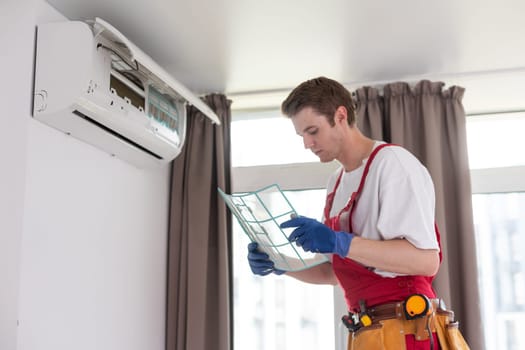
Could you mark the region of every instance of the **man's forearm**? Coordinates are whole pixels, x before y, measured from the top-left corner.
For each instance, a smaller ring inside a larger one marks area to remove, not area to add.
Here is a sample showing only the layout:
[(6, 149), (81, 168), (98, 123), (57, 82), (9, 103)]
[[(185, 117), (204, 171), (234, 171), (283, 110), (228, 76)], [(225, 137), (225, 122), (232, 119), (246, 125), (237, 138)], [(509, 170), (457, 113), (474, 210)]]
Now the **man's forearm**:
[(286, 275), (294, 278), (301, 281), (313, 284), (326, 284), (335, 285), (337, 284), (337, 280), (333, 272), (332, 267), (330, 262), (327, 262), (304, 270), (298, 271), (290, 271), (286, 272)]
[(364, 265), (395, 273), (414, 275), (432, 276), (436, 273), (439, 267), (439, 254), (437, 250), (428, 249), (428, 250), (417, 248), (406, 240), (402, 239), (383, 241), (370, 240), (359, 237), (354, 237), (347, 257), (352, 259)]

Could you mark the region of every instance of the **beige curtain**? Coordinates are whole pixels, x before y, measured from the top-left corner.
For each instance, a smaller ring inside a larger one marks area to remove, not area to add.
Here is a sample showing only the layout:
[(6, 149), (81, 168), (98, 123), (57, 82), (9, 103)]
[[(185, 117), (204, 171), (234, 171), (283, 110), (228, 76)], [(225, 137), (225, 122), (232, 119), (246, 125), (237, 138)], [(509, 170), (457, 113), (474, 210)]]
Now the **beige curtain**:
[(229, 235), (231, 228), (230, 216), (218, 196), (217, 190), (218, 186), (230, 194), (231, 186), (230, 137), (231, 103), (224, 95), (213, 94), (205, 97), (205, 102), (214, 110), (221, 120), (221, 125), (214, 125), (201, 113), (193, 107), (188, 108), (188, 124), (185, 144), (180, 155), (174, 161), (172, 170), (168, 256), (166, 342), (166, 350), (229, 350), (232, 337), (230, 296), (231, 292), (231, 241)]
[(376, 88), (364, 87), (357, 90), (354, 94), (357, 101), (358, 124), (363, 133), (373, 138), (401, 145), (411, 151), (428, 169), (434, 181), (436, 192), (436, 218), (441, 234), (443, 262), (435, 281), (435, 288), (440, 297), (444, 299), (448, 307), (454, 310), (463, 333), (472, 349), (484, 349), (481, 319), (474, 232), (472, 214), (471, 188), (466, 145), (465, 113), (461, 102), (465, 89), (455, 86), (444, 90), (444, 83), (425, 81), (418, 82), (412, 89), (409, 84), (400, 82), (384, 85), (382, 95)]

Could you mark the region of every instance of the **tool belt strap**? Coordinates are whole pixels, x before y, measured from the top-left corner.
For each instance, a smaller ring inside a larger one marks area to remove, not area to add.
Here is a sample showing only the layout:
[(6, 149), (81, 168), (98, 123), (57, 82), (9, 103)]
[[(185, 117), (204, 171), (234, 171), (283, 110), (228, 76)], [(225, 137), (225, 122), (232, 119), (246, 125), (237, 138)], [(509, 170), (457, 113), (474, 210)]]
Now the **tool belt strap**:
[[(373, 322), (376, 322), (384, 320), (397, 318), (404, 319), (405, 317), (403, 302), (401, 300), (400, 302), (390, 303), (383, 304), (374, 306), (367, 309), (367, 314), (371, 317)], [(439, 315), (448, 315), (451, 321), (454, 319), (454, 315), (453, 311), (443, 309), (439, 306), (440, 304), (440, 299), (430, 299), (432, 309), (431, 311)]]

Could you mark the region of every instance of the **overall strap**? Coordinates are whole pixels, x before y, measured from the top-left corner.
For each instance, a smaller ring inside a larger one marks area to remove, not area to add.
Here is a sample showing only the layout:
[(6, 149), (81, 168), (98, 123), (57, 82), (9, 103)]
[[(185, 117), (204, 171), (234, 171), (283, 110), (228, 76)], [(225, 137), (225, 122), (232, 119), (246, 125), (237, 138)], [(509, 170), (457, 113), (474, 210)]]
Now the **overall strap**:
[(352, 223), (352, 215), (356, 207), (356, 203), (359, 196), (364, 186), (365, 182), (367, 176), (371, 165), (378, 152), (382, 149), (388, 146), (393, 146), (393, 144), (385, 143), (387, 144), (382, 144), (375, 148), (368, 158), (366, 165), (361, 178), (360, 183), (356, 191), (352, 194), (351, 199), (348, 204), (345, 210), (348, 210), (351, 205), (349, 216), (349, 222), (350, 220), (349, 226), (350, 232), (353, 232)]
[(327, 195), (324, 210), (324, 216), (325, 220), (329, 220), (330, 218), (330, 213), (332, 208), (335, 195), (336, 192), (339, 186), (342, 176), (344, 172), (344, 167), (341, 171), (338, 176), (335, 184), (332, 191)]

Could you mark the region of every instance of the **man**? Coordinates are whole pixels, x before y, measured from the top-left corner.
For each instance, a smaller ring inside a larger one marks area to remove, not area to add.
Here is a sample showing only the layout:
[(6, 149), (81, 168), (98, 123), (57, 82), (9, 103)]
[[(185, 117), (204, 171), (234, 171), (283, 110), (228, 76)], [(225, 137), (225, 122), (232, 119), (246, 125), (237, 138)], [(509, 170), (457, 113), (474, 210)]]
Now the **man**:
[[(323, 223), (307, 217), (296, 217), (281, 224), (281, 228), (295, 228), (288, 238), (306, 251), (331, 254), (331, 261), (302, 271), (289, 271), (285, 274), (308, 283), (339, 284), (344, 291), (349, 313), (343, 320), (349, 329), (349, 349), (464, 349), (468, 348), (457, 328), (445, 327), (454, 320), (450, 313), (440, 309), (431, 283), (439, 268), (441, 257), (438, 231), (435, 225), (435, 197), (433, 183), (427, 170), (415, 157), (402, 147), (373, 140), (363, 135), (356, 124), (354, 106), (350, 93), (339, 83), (328, 78), (320, 77), (304, 82), (294, 89), (282, 104), (282, 113), (290, 118), (298, 135), (302, 137), (305, 147), (317, 155), (321, 162), (338, 161), (342, 166), (329, 178)], [(285, 273), (274, 268), (267, 255), (258, 250), (256, 242), (248, 245), (250, 266), (255, 274)]]

